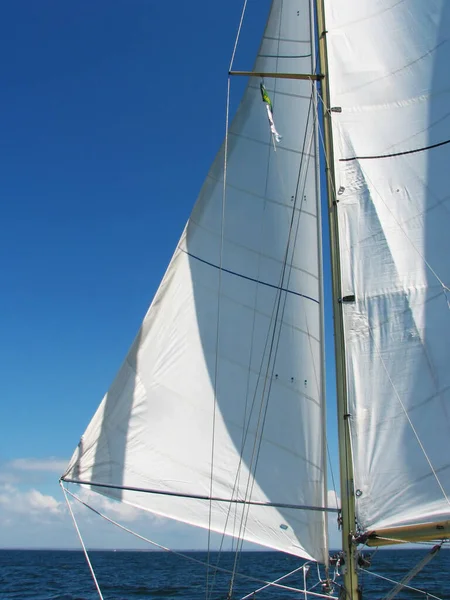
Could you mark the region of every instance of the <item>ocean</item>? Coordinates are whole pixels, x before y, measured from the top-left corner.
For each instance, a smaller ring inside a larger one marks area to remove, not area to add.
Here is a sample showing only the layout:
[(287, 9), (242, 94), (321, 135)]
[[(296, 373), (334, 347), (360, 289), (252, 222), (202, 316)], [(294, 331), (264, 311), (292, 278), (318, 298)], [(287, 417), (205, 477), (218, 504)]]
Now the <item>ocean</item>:
[[(160, 600), (166, 598), (182, 600), (196, 600), (205, 599), (206, 576), (204, 566), (168, 552), (116, 551), (92, 551), (90, 555), (105, 600), (114, 599), (130, 600), (135, 598)], [(83, 554), (79, 551), (33, 550), (0, 550), (0, 600), (20, 599), (47, 600), (95, 600), (98, 596)], [(297, 558), (276, 552), (243, 552), (240, 557), (239, 572), (264, 580), (272, 580), (296, 568), (301, 564)], [(450, 599), (449, 575), (450, 571), (450, 551), (442, 550), (410, 584), (443, 599)], [(370, 571), (399, 581), (425, 554), (428, 548), (414, 550), (381, 550), (376, 553)], [(362, 578), (364, 599), (379, 600), (392, 588), (393, 584), (365, 573)], [(213, 580), (210, 574), (209, 583), (214, 585), (212, 593), (209, 597), (213, 600), (226, 600), (230, 576), (220, 571)], [(254, 597), (261, 600), (283, 600), (304, 598), (303, 594), (277, 589), (269, 589), (259, 593)], [(237, 578), (232, 599), (238, 600), (263, 585), (255, 581)], [(231, 568), (234, 560), (234, 553), (211, 553), (210, 562), (225, 568)], [(303, 588), (303, 576), (300, 572), (282, 582), (292, 587)], [(428, 598), (422, 594), (409, 590), (400, 594), (398, 598)], [(204, 562), (208, 556), (203, 552), (188, 552), (188, 557)], [(315, 565), (311, 570), (308, 580), (311, 586), (318, 579)]]

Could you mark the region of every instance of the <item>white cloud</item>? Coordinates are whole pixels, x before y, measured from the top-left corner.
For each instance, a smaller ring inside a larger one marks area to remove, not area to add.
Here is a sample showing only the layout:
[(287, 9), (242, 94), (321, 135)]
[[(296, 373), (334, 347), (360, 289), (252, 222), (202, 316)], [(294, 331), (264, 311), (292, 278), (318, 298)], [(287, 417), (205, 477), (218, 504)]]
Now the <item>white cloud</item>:
[[(143, 511), (127, 504), (112, 500), (86, 489), (81, 489), (77, 495), (82, 501), (91, 506), (112, 519), (121, 522), (131, 522), (140, 519), (145, 514), (146, 516), (146, 520), (155, 523), (161, 519), (155, 515), (143, 512)], [(89, 510), (85, 507), (82, 507), (84, 511)], [(75, 505), (78, 504), (75, 499)]]
[(60, 459), (53, 457), (46, 458), (42, 458), (38, 459), (34, 458), (18, 458), (6, 464), (6, 468), (13, 471), (49, 472), (53, 473), (62, 474), (67, 467), (69, 461), (66, 459)]
[(53, 516), (59, 516), (63, 514), (63, 504), (57, 501), (53, 496), (44, 494), (38, 490), (33, 488), (24, 491), (8, 483), (0, 486), (0, 505), (1, 513), (4, 518), (10, 518), (11, 515), (26, 515), (32, 518), (34, 517), (39, 518)]

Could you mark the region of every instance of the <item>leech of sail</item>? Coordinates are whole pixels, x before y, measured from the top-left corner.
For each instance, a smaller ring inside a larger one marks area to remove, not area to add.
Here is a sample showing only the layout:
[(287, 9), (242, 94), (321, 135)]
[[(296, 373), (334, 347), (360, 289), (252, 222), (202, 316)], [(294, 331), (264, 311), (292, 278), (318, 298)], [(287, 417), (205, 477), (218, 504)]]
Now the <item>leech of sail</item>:
[(62, 477), (60, 481), (82, 485), (86, 485), (103, 488), (122, 490), (167, 496), (201, 500), (234, 504), (281, 508), (323, 512), (338, 513), (341, 509), (334, 508), (292, 504), (287, 503), (267, 502), (215, 497), (204, 495), (189, 494), (185, 493), (150, 489), (128, 486), (122, 486), (68, 478)]
[(231, 76), (251, 76), (265, 78), (285, 79), (306, 80), (313, 80), (317, 81), (323, 79), (323, 75), (317, 74), (307, 74), (287, 73), (265, 72), (241, 71), (230, 71), (229, 74)]

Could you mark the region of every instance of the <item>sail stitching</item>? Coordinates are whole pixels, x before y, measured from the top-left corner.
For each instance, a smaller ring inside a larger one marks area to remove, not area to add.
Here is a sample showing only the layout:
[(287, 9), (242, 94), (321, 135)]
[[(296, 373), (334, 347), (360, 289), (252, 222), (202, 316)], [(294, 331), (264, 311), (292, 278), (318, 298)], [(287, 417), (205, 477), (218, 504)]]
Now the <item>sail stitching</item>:
[[(230, 245), (237, 249), (243, 249), (249, 253), (266, 259), (274, 263), (282, 264), (283, 261), (277, 258), (273, 255), (271, 255), (246, 245), (230, 238), (228, 238)], [(295, 271), (303, 273), (318, 281), (318, 277), (316, 274), (309, 271), (305, 268), (290, 263), (288, 266)], [(197, 228), (202, 230), (211, 235), (216, 235), (215, 230), (193, 220), (190, 223), (194, 224)], [(313, 216), (308, 211), (301, 211), (302, 215)], [(178, 248), (182, 251), (188, 254), (188, 251), (179, 246)], [(297, 208), (295, 212), (300, 212)]]
[(181, 251), (186, 254), (190, 257), (211, 267), (223, 272), (264, 286), (310, 300), (316, 304), (320, 304), (319, 300), (299, 292), (275, 285), (264, 281), (260, 281), (254, 278), (220, 266), (210, 262), (195, 255), (186, 250), (180, 248)]
[[(249, 190), (228, 182), (227, 187), (243, 193), (256, 198), (263, 200), (268, 203), (286, 208), (292, 208), (286, 203), (281, 202), (272, 198), (266, 197), (253, 191)], [(302, 213), (310, 216), (317, 219), (317, 215), (313, 213), (306, 210), (302, 209)], [(217, 182), (217, 183), (221, 182), (221, 179), (215, 177), (210, 174), (207, 177), (213, 181)], [(300, 209), (294, 207), (294, 210), (300, 212)], [(202, 225), (205, 230), (209, 230)], [(284, 151), (284, 147), (280, 149)], [(197, 225), (197, 221), (192, 221), (195, 222)], [(191, 216), (191, 220), (193, 220)]]
[(294, 59), (307, 58), (311, 57), (311, 53), (307, 54), (299, 55), (284, 55), (264, 54), (259, 54), (258, 56), (262, 58), (271, 58), (290, 59)]
[(262, 39), (267, 40), (281, 42), (297, 43), (301, 44), (311, 44), (311, 40), (302, 40), (287, 38), (281, 37), (277, 37), (264, 35)]

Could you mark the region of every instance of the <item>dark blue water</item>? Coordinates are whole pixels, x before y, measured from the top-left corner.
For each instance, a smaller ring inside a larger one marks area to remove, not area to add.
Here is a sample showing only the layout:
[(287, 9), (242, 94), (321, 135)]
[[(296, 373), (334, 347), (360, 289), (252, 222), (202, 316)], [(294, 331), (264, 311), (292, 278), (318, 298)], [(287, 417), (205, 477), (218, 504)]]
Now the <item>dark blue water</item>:
[[(196, 600), (205, 599), (206, 576), (204, 567), (172, 554), (159, 552), (95, 551), (90, 554), (105, 599), (163, 599)], [(67, 600), (94, 600), (98, 597), (83, 554), (77, 551), (38, 551), (0, 550), (0, 599)], [(262, 579), (272, 580), (296, 568), (301, 564), (296, 558), (275, 552), (244, 552), (240, 557), (239, 571)], [(443, 550), (410, 584), (444, 599), (450, 599), (450, 551)], [(377, 553), (370, 570), (396, 580), (401, 579), (426, 553), (426, 549), (397, 551), (383, 550)], [(380, 599), (392, 588), (391, 584), (365, 574), (362, 579), (365, 599)], [(226, 600), (230, 576), (224, 573), (218, 573), (214, 582), (214, 588), (211, 598), (215, 600)], [(256, 598), (275, 600), (303, 598), (303, 594), (271, 589), (257, 594)], [(252, 581), (237, 579), (233, 598), (237, 600), (262, 585)], [(232, 565), (235, 556), (230, 553), (221, 553), (219, 566), (229, 569)], [(288, 585), (301, 588), (303, 584), (303, 576), (299, 573), (284, 581)], [(397, 597), (404, 599), (426, 598), (426, 596), (408, 590)], [(193, 552), (188, 555), (198, 560), (206, 560), (206, 553)], [(310, 585), (316, 581), (316, 568), (310, 574)], [(218, 555), (214, 553), (211, 562), (217, 561)]]

